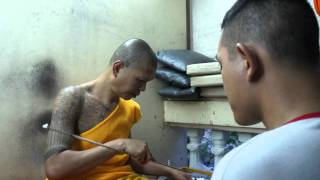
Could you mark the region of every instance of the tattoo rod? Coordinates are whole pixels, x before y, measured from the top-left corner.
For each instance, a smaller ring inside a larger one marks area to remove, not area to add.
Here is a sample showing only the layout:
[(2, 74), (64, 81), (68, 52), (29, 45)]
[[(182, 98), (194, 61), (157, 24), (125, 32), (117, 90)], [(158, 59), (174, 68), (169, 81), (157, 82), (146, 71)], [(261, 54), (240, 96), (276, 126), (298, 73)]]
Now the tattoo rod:
[(56, 129), (50, 128), (47, 129), (52, 130), (61, 134), (68, 136), (70, 136), (76, 139), (87, 142), (91, 144), (104, 147), (115, 151), (119, 153), (126, 153), (126, 152), (115, 149), (110, 147), (98, 142), (82, 137), (77, 135), (64, 132)]
[[(127, 154), (126, 152), (115, 149), (98, 142), (82, 137), (74, 134), (64, 132), (56, 129), (50, 128), (47, 129), (57, 132), (66, 136), (70, 136), (78, 140), (84, 141), (89, 143), (95, 145), (107, 148), (108, 149), (110, 149), (122, 154), (124, 153)], [(209, 176), (213, 173), (196, 169), (193, 168), (185, 167), (181, 169), (171, 166), (157, 162), (157, 163), (162, 165), (168, 167), (181, 171), (185, 172), (194, 173), (204, 174)]]

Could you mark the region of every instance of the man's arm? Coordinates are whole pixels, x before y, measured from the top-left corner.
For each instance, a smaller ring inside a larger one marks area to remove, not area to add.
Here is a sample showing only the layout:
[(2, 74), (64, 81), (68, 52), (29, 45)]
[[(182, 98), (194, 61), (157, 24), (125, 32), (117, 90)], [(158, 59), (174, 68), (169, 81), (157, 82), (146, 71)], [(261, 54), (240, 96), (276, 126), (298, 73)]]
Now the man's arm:
[[(55, 131), (49, 130), (48, 137), (47, 159), (45, 163), (45, 167), (46, 175), (51, 179), (63, 179), (89, 171), (106, 160), (118, 153), (113, 150), (100, 147), (96, 147), (88, 150), (78, 151), (70, 150), (73, 141), (72, 137), (66, 136)], [(75, 124), (81, 109), (81, 99), (83, 95), (79, 89), (73, 88), (68, 88), (61, 91), (58, 96), (54, 108), (50, 128), (59, 130), (70, 134), (74, 134), (74, 126)], [(138, 141), (125, 139), (118, 139), (105, 143), (105, 145), (118, 150), (127, 152), (138, 160), (145, 159), (145, 145), (142, 141)]]

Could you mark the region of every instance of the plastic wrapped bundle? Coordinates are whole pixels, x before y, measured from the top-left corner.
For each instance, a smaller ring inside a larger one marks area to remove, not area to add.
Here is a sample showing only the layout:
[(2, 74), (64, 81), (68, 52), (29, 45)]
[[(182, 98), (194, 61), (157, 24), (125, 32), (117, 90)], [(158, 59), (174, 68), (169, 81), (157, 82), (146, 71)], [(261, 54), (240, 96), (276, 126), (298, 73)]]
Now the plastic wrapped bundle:
[(170, 87), (165, 87), (160, 89), (158, 92), (158, 94), (164, 98), (171, 100), (195, 100), (199, 99), (199, 89), (195, 87), (188, 88), (184, 89), (168, 86)]
[(200, 63), (204, 63), (213, 62), (213, 59), (210, 58), (206, 56), (196, 52), (188, 50), (162, 50), (164, 51), (159, 51), (157, 52), (157, 56), (158, 60), (171, 68), (172, 68), (181, 72), (186, 72), (187, 65), (192, 64)]
[(170, 84), (171, 85), (182, 88), (186, 88), (190, 87), (190, 78), (186, 75), (182, 73), (176, 71), (165, 67), (161, 68), (158, 68), (156, 71), (156, 76), (157, 78), (166, 82)]

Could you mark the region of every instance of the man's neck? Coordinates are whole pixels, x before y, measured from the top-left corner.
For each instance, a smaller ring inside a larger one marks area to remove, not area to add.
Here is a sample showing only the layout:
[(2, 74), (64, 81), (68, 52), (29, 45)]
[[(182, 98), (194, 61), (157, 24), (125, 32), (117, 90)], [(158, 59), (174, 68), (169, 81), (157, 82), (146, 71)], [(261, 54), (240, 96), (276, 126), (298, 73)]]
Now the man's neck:
[(262, 116), (263, 122), (268, 129), (272, 129), (276, 128), (285, 124), (289, 121), (297, 117), (308, 113), (320, 111), (320, 84), (318, 79), (314, 75), (310, 75), (302, 76), (298, 74), (291, 74), (291, 78), (286, 78), (286, 76), (278, 76), (270, 79), (261, 96), (262, 112), (263, 112)]

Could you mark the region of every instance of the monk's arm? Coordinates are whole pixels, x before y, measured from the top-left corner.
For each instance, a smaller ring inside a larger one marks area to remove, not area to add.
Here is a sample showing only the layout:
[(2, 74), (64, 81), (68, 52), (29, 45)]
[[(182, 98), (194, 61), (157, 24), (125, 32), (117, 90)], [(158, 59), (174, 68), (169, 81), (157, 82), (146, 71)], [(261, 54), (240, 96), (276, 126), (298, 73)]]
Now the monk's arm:
[[(45, 165), (46, 176), (50, 179), (63, 179), (86, 172), (90, 170), (116, 154), (117, 152), (113, 150), (100, 147), (96, 147), (88, 150), (80, 151), (71, 150), (71, 145), (74, 140), (71, 136), (67, 136), (49, 129), (48, 136), (48, 142)], [(60, 92), (57, 98), (54, 106), (50, 128), (55, 129), (70, 134), (74, 134), (74, 126), (81, 109), (81, 95), (80, 91), (74, 88), (67, 88)], [(121, 151), (124, 150), (124, 143), (120, 140), (116, 140), (105, 143), (108, 146), (117, 149)]]
[(148, 148), (147, 150), (148, 152), (151, 160), (144, 163), (140, 163), (134, 160), (135, 159), (130, 159), (129, 163), (130, 163), (134, 170), (138, 173), (147, 175), (158, 176), (164, 176), (172, 178), (170, 179), (185, 180), (191, 180), (191, 175), (187, 173), (181, 171), (177, 169), (172, 168), (167, 166), (165, 166), (156, 162), (155, 161), (150, 152)]

